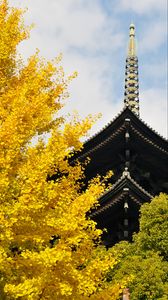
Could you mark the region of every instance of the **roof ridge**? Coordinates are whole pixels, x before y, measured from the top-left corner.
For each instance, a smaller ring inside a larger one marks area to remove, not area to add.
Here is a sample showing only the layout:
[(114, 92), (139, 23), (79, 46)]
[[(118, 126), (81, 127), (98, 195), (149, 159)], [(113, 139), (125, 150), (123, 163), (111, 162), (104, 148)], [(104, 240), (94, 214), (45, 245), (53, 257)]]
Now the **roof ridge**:
[(123, 107), (122, 111), (121, 109), (120, 111), (116, 116), (99, 130), (94, 134), (89, 137), (84, 143), (84, 145), (93, 139), (97, 136), (112, 124), (124, 111), (128, 109), (131, 113), (143, 123), (146, 127), (152, 131), (159, 137), (163, 140), (163, 141), (168, 142), (168, 139), (166, 138), (155, 130), (152, 126), (148, 125), (148, 123), (141, 118), (139, 117), (137, 117), (136, 113), (131, 110), (130, 110), (128, 106), (124, 107)]
[(108, 137), (102, 142), (96, 145), (91, 149), (80, 155), (79, 155), (78, 159), (84, 158), (85, 157), (94, 151), (102, 147), (102, 145), (106, 144), (108, 142), (113, 138), (117, 136), (119, 133), (123, 131), (124, 125), (123, 125), (111, 135)]
[[(107, 194), (108, 192), (113, 190), (117, 185), (119, 183), (124, 179), (128, 179), (133, 183), (146, 195), (151, 198), (154, 196), (149, 193), (136, 182), (131, 176), (129, 171), (125, 169), (123, 173), (122, 175), (111, 188), (106, 191), (101, 195), (99, 199)], [(113, 205), (115, 204), (113, 203), (119, 202), (125, 196), (122, 194), (113, 202), (108, 203), (101, 207), (101, 206), (97, 209), (91, 213), (91, 216), (94, 216), (99, 214), (107, 209)], [(140, 204), (139, 200), (138, 203)]]
[(122, 182), (123, 179), (128, 178), (131, 182), (135, 184), (135, 186), (139, 188), (142, 192), (151, 198), (154, 196), (152, 195), (148, 192), (138, 183), (136, 182), (138, 181), (134, 181), (136, 180), (132, 178), (129, 171), (127, 170), (126, 170), (128, 168), (124, 168), (126, 169), (123, 172), (121, 177), (108, 189), (103, 193), (101, 194), (100, 198), (101, 198), (107, 194), (111, 191), (121, 182)]
[(152, 126), (148, 125), (148, 123), (143, 120), (143, 119), (139, 117), (139, 118), (144, 125), (145, 125), (150, 129), (156, 134), (160, 137), (165, 141), (168, 142), (168, 139), (164, 137), (154, 129), (153, 128)]
[(123, 112), (123, 111), (127, 109), (127, 107), (125, 107), (121, 110), (119, 111), (121, 112), (117, 113), (117, 114), (114, 118), (105, 125), (99, 130), (85, 141), (84, 144), (88, 142), (92, 139), (96, 137), (98, 135), (105, 129), (113, 123)]
[[(132, 130), (139, 136), (144, 139), (147, 143), (151, 144), (161, 151), (167, 154), (168, 154), (168, 151), (164, 150), (164, 148), (157, 145), (159, 144), (156, 143), (151, 141), (151, 138), (150, 140), (146, 138), (143, 134), (139, 132), (140, 131), (136, 129), (131, 125)], [(166, 142), (168, 142), (167, 140)]]

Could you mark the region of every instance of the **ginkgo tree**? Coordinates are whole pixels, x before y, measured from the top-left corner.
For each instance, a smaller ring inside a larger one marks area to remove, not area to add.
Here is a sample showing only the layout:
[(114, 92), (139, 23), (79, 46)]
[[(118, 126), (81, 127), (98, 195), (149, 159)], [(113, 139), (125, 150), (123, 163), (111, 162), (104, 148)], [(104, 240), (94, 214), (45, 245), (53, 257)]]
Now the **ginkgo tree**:
[[(51, 62), (47, 62), (36, 53), (24, 64), (17, 52), (17, 47), (21, 41), (29, 37), (29, 29), (24, 26), (22, 10), (9, 7), (8, 1), (0, 0), (0, 168), (1, 172), (0, 181), (0, 299), (72, 299), (76, 300), (93, 299), (117, 299), (124, 281), (111, 284), (106, 280), (108, 271), (113, 268), (116, 263), (116, 257), (111, 251), (107, 251), (99, 244), (101, 232), (93, 221), (86, 217), (86, 213), (96, 204), (99, 196), (105, 189), (105, 185), (98, 177), (92, 180), (84, 192), (81, 188), (81, 183), (83, 176), (83, 167), (78, 163), (70, 166), (69, 161), (73, 151), (79, 151), (82, 146), (81, 139), (92, 126), (94, 119), (90, 116), (83, 120), (79, 120), (76, 116), (69, 123), (60, 117), (59, 112), (67, 96), (67, 89), (70, 81), (75, 75), (69, 77), (65, 76), (59, 57)], [(47, 140), (44, 136), (48, 133)]]

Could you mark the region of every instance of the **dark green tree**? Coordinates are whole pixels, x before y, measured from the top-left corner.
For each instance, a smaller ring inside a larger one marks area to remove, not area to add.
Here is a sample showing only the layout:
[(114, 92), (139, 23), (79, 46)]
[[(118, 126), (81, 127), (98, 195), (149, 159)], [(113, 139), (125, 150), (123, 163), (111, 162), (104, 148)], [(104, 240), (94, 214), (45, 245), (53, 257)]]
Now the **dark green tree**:
[(140, 232), (136, 235), (135, 236), (134, 240), (137, 245), (137, 247), (144, 251), (150, 250), (157, 251), (158, 251), (162, 257), (166, 260), (168, 259), (168, 195), (161, 193), (160, 195), (154, 198), (151, 202), (152, 203), (145, 203), (141, 208), (140, 228)]
[(139, 233), (135, 234), (133, 238), (133, 243), (121, 242), (113, 247), (113, 251), (120, 253), (120, 261), (112, 271), (110, 272), (108, 280), (114, 281), (122, 278), (126, 276), (133, 276), (128, 286), (131, 294), (131, 300), (164, 300), (168, 299), (168, 264), (167, 260), (168, 254), (168, 195), (164, 194), (161, 194), (156, 197), (149, 203), (144, 204), (141, 208), (140, 227)]

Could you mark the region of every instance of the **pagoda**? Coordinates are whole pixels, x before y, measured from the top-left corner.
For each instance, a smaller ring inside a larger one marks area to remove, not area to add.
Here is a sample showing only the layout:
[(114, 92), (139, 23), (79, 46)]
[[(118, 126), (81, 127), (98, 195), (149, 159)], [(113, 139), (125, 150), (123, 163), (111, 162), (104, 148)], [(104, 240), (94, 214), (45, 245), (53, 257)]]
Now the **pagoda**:
[(128, 52), (126, 60), (124, 105), (123, 109), (110, 123), (84, 143), (82, 151), (73, 158), (78, 159), (82, 164), (89, 157), (90, 161), (85, 170), (86, 186), (88, 181), (97, 175), (104, 176), (110, 169), (114, 173), (110, 180), (112, 187), (107, 190), (99, 199), (100, 204), (96, 209), (91, 212), (90, 217), (97, 222), (97, 226), (102, 229), (106, 228), (107, 230), (103, 237), (105, 244), (109, 247), (122, 239), (131, 241), (133, 233), (138, 231), (139, 225), (139, 211), (142, 204), (151, 200), (152, 197), (162, 192), (168, 193), (168, 141), (161, 136), (150, 127), (140, 118), (139, 103), (138, 63), (138, 59), (136, 54), (135, 31), (135, 27), (132, 23), (130, 27)]

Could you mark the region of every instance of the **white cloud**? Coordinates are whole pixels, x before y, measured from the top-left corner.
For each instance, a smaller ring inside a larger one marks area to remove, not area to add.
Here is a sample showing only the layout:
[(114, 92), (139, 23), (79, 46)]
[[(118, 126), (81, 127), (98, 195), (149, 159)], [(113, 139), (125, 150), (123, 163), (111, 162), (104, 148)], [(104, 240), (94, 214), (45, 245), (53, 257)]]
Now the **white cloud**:
[(165, 62), (153, 61), (155, 62), (147, 62), (141, 66), (141, 73), (143, 77), (144, 77), (150, 81), (151, 79), (152, 78), (154, 82), (161, 80), (162, 80), (162, 84), (166, 83), (167, 71), (165, 64)]
[(158, 48), (163, 44), (166, 39), (167, 35), (167, 28), (166, 19), (165, 21), (163, 20), (155, 22), (153, 19), (148, 26), (146, 21), (145, 24), (143, 32), (141, 36), (141, 40), (139, 44), (139, 50), (143, 52), (143, 53), (147, 53), (147, 51), (153, 51), (153, 52), (157, 51), (157, 47)]
[[(103, 59), (95, 58), (83, 58), (82, 60), (80, 56), (76, 55), (75, 58), (76, 58), (75, 62), (78, 67), (79, 74), (77, 78), (72, 82), (69, 90), (70, 92), (70, 99), (68, 100), (64, 110), (65, 113), (75, 110), (79, 111), (81, 116), (83, 117), (90, 113), (95, 115), (101, 112), (102, 118), (97, 122), (92, 131), (92, 133), (98, 130), (108, 122), (118, 113), (122, 106), (122, 101), (115, 102), (115, 88), (111, 81), (106, 81), (102, 78), (102, 74), (108, 67), (107, 63)], [(109, 87), (113, 92), (109, 97)], [(66, 63), (64, 58), (64, 64), (68, 65), (68, 61)], [(74, 58), (71, 59), (74, 61)], [(69, 59), (69, 57), (66, 58)]]
[[(123, 89), (123, 82), (121, 82), (121, 61), (119, 62), (118, 52), (123, 51), (123, 58), (126, 51), (126, 38), (124, 30), (127, 23), (125, 15), (130, 21), (130, 11), (138, 13), (144, 28), (139, 28), (139, 32), (142, 37), (138, 48), (140, 55), (147, 54), (142, 64), (147, 66), (142, 68), (145, 74), (141, 74), (141, 79), (146, 74), (151, 80), (150, 89), (146, 90), (140, 94), (141, 116), (157, 130), (161, 133), (165, 135), (166, 113), (165, 109), (166, 99), (164, 93), (159, 86), (152, 88), (152, 80), (154, 76), (154, 82), (161, 77), (159, 73), (163, 71), (164, 65), (162, 61), (158, 63), (162, 65), (155, 66), (155, 73), (153, 77), (152, 73), (153, 69), (149, 58), (150, 58), (154, 50), (159, 54), (158, 50), (166, 38), (165, 21), (155, 17), (158, 12), (161, 14), (165, 9), (165, 0), (146, 0), (136, 1), (124, 0), (118, 1), (118, 11), (114, 10), (107, 14), (100, 1), (94, 0), (90, 1), (86, 0), (29, 0), (25, 1), (17, 0), (10, 0), (11, 5), (18, 5), (23, 7), (28, 6), (28, 11), (25, 16), (27, 24), (35, 23), (36, 25), (32, 31), (30, 40), (22, 43), (20, 49), (25, 58), (35, 52), (36, 47), (40, 49), (40, 54), (50, 60), (63, 51), (63, 64), (67, 74), (71, 73), (76, 69), (79, 73), (78, 78), (71, 84), (70, 91), (71, 96), (64, 111), (78, 110), (80, 115), (84, 116), (90, 113), (102, 113), (103, 117), (94, 128), (92, 132), (99, 129), (108, 122), (119, 112), (123, 105), (123, 100), (121, 96), (117, 97)], [(157, 114), (157, 123), (155, 120)], [(115, 2), (112, 0), (111, 5)], [(146, 16), (143, 20), (143, 15)]]
[[(37, 38), (37, 42), (46, 40), (45, 45), (43, 43), (43, 47), (47, 48), (47, 42), (52, 43), (52, 45), (57, 45), (57, 49), (65, 51), (69, 50), (72, 47), (93, 52), (108, 49), (116, 49), (121, 45), (120, 38), (122, 38), (122, 34), (117, 34), (116, 30), (118, 23), (114, 17), (110, 22), (110, 27), (104, 12), (96, 1), (92, 1), (92, 5), (86, 5), (82, 0), (77, 1), (75, 0), (63, 0), (59, 1), (51, 0), (49, 2), (46, 0), (30, 0), (21, 3), (23, 8), (28, 3), (29, 9), (26, 15), (26, 19), (27, 23), (35, 22), (36, 26), (32, 33), (34, 40)], [(20, 0), (11, 0), (11, 4), (18, 4)], [(51, 48), (50, 53), (53, 53)], [(87, 4), (90, 2), (86, 1)]]
[(141, 115), (142, 119), (146, 121), (153, 129), (160, 133), (165, 137), (166, 137), (168, 133), (168, 128), (167, 117), (168, 110), (167, 95), (164, 90), (157, 88), (151, 88), (153, 89), (149, 89), (142, 91), (140, 99), (140, 107)]
[[(80, 115), (85, 116), (90, 113), (96, 114), (100, 112), (104, 115), (98, 124), (104, 124), (112, 118), (117, 111), (117, 108), (122, 105), (115, 102), (115, 91), (113, 87), (113, 82), (108, 81), (108, 78), (104, 79), (104, 74), (109, 72), (109, 67), (112, 73), (117, 72), (117, 62), (114, 61), (110, 67), (106, 51), (113, 55), (119, 48), (123, 47), (124, 35), (116, 30), (118, 23), (115, 18), (108, 20), (104, 13), (96, 1), (92, 1), (92, 4), (87, 5), (82, 1), (71, 0), (67, 1), (51, 1), (49, 6), (46, 0), (40, 1), (29, 0), (29, 11), (27, 12), (26, 21), (29, 25), (34, 20), (36, 24), (35, 28), (32, 32), (30, 40), (22, 43), (20, 50), (23, 55), (27, 57), (35, 51), (36, 47), (40, 48), (40, 53), (47, 58), (51, 58), (57, 55), (60, 51), (63, 52), (63, 64), (67, 73), (71, 73), (76, 69), (79, 74), (78, 78), (71, 84), (70, 91), (70, 97), (65, 108), (64, 112), (76, 110), (79, 111)], [(109, 89), (113, 92), (109, 99)], [(95, 129), (100, 127), (102, 125), (97, 125)], [(79, 5), (75, 6), (76, 2)]]
[(123, 10), (128, 10), (133, 11), (140, 14), (146, 14), (150, 13), (154, 11), (158, 12), (166, 10), (166, 8), (167, 0), (119, 0), (118, 3), (118, 7)]

